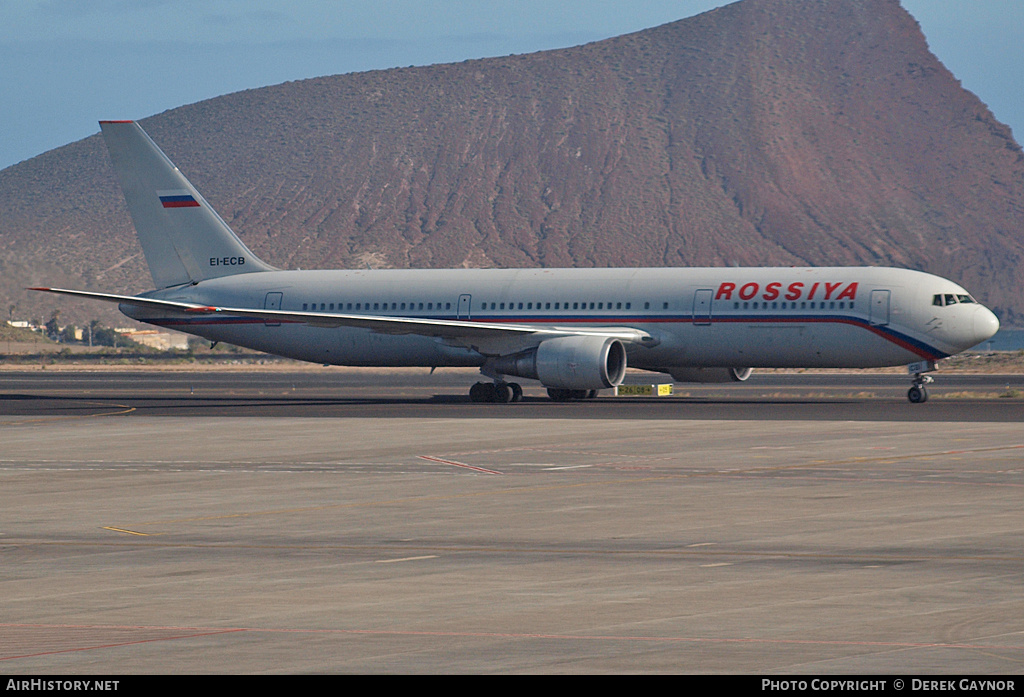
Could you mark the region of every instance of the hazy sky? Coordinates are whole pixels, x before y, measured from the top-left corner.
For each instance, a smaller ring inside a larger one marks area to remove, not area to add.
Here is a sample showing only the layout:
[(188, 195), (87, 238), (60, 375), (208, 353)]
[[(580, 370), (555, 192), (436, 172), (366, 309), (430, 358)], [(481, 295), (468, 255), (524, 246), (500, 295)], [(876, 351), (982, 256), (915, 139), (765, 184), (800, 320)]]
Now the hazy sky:
[[(99, 119), (142, 118), (174, 107), (239, 90), (310, 77), (391, 67), (437, 63), (571, 46), (666, 23), (729, 3), (712, 0), (380, 0), (371, 3), (331, 0), (0, 0), (0, 119), (0, 169), (97, 132)], [(1019, 0), (903, 0), (903, 5), (919, 20), (934, 53), (1019, 136), (1024, 132), (1024, 86), (1022, 82), (1024, 23), (1024, 3)]]

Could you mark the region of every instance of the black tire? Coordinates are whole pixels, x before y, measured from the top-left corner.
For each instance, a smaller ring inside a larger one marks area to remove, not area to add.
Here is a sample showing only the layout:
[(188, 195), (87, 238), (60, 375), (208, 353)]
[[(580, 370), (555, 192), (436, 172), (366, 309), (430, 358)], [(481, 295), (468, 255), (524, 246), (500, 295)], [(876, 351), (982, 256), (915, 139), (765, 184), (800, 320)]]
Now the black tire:
[(908, 392), (908, 400), (912, 403), (923, 403), (927, 401), (928, 395), (926, 388), (922, 386), (913, 385)]
[(509, 383), (509, 386), (512, 390), (512, 403), (521, 402), (523, 395), (523, 391), (521, 387), (518, 383)]
[(496, 403), (509, 403), (513, 401), (514, 393), (509, 384), (505, 383), (500, 383), (491, 386), (492, 401)]
[(547, 388), (548, 397), (553, 401), (560, 402), (569, 401), (571, 398), (571, 390), (560, 388)]
[(487, 383), (479, 382), (473, 385), (470, 390), (469, 395), (472, 402), (479, 403), (492, 401), (493, 386)]

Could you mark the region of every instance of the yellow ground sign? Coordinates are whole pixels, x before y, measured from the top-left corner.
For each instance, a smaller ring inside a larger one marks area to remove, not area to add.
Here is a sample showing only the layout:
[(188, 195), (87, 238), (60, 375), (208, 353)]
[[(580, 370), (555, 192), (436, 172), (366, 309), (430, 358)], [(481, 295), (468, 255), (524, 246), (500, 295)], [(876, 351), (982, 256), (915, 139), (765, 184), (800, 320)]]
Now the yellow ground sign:
[(642, 385), (638, 384), (620, 385), (616, 388), (616, 396), (671, 396), (673, 393), (673, 386), (670, 382), (669, 384), (653, 384)]

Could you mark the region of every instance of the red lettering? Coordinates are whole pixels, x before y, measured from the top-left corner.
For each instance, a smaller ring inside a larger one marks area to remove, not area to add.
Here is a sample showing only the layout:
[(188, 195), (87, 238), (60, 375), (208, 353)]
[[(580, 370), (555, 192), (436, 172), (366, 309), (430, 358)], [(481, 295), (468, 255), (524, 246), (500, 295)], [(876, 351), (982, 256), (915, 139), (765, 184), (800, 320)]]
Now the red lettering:
[(825, 299), (827, 300), (831, 299), (832, 294), (842, 283), (830, 283), (826, 282), (825, 285), (826, 290), (826, 294)]
[(779, 289), (781, 286), (781, 282), (772, 282), (767, 285), (763, 297), (764, 300), (774, 300), (778, 298), (779, 294)]
[(812, 300), (814, 299), (814, 295), (819, 285), (820, 284), (816, 282), (812, 286), (808, 296), (808, 300)]
[(715, 296), (715, 300), (723, 299), (727, 300), (731, 300), (732, 294), (736, 287), (734, 283), (725, 282), (721, 284)]
[(787, 294), (785, 295), (785, 299), (790, 300), (796, 300), (800, 298), (801, 292), (804, 284), (800, 282), (794, 282), (789, 285)]
[(739, 297), (743, 300), (749, 300), (756, 295), (759, 289), (759, 284), (751, 282), (742, 286), (739, 291)]
[(837, 296), (837, 300), (845, 299), (854, 300), (856, 295), (858, 284), (857, 282), (853, 282), (846, 287), (841, 294)]

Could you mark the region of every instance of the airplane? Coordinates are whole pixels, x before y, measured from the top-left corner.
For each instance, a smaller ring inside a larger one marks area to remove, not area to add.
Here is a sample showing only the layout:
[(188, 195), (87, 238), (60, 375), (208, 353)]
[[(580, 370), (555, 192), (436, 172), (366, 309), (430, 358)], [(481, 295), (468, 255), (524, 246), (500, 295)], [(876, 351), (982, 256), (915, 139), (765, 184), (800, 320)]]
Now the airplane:
[(878, 267), (414, 269), (372, 270), (279, 270), (256, 257), (135, 121), (100, 121), (101, 129), (156, 289), (134, 296), (47, 287), (30, 289), (118, 303), (121, 313), (139, 321), (290, 358), (330, 365), (365, 366), (478, 367), (485, 379), (470, 388), (471, 401), (509, 403), (522, 399), (522, 387), (508, 378), (538, 380), (553, 401), (583, 400), (622, 383), (628, 366), (671, 375), (678, 382), (745, 381), (754, 368), (865, 368), (906, 365), (913, 381), (907, 395), (911, 403), (925, 403), (936, 362), (987, 340), (1000, 328), (997, 317), (955, 282), (914, 270)]

